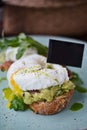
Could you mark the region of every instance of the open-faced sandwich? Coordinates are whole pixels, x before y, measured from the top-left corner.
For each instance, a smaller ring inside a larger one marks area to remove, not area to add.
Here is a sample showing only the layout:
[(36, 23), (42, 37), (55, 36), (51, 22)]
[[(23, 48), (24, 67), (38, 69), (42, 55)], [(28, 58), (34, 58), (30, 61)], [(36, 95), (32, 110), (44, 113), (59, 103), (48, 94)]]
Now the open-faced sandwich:
[(68, 104), (71, 98), (74, 91), (75, 86), (73, 82), (71, 80), (72, 76), (72, 72), (68, 70), (64, 67), (60, 65), (47, 63), (47, 60), (45, 56), (47, 55), (47, 47), (41, 44), (30, 37), (29, 37), (24, 34), (20, 34), (20, 35), (11, 39), (5, 38), (1, 39), (0, 42), (0, 60), (2, 64), (1, 63), (0, 69), (3, 70), (7, 70), (7, 79), (9, 84), (9, 88), (3, 88), (4, 98), (8, 100), (8, 102), (7, 107), (11, 109), (18, 110), (25, 110), (28, 108), (39, 114), (54, 114), (64, 109)]
[(7, 75), (8, 82), (9, 84), (9, 88), (3, 89), (4, 95), (4, 97), (8, 100), (8, 104), (7, 105), (10, 109), (19, 110), (24, 110), (27, 108), (29, 108), (35, 112), (35, 113), (47, 115), (48, 114), (54, 114), (64, 109), (68, 104), (71, 98), (74, 91), (75, 85), (70, 81), (67, 69), (61, 65), (53, 64), (46, 63), (46, 57), (38, 54), (32, 54), (32, 55), (22, 58), (13, 63), (8, 70)]

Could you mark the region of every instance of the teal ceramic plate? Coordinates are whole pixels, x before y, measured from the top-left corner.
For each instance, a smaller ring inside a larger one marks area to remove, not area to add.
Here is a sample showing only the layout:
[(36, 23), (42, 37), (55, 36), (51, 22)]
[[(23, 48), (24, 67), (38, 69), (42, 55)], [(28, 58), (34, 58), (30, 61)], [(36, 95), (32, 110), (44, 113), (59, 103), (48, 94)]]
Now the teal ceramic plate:
[[(0, 130), (86, 130), (87, 128), (87, 93), (83, 93), (75, 92), (70, 103), (67, 108), (60, 112), (60, 113), (53, 115), (47, 116), (34, 114), (33, 112), (29, 110), (22, 112), (17, 112), (12, 110), (8, 110), (6, 107), (6, 102), (3, 98), (2, 89), (9, 86), (8, 85), (7, 80), (2, 80), (4, 81), (0, 82)], [(81, 77), (84, 82), (84, 87), (86, 87), (87, 89), (87, 44), (84, 42), (76, 40), (65, 38), (60, 37), (44, 36), (34, 36), (32, 37), (43, 44), (48, 45), (48, 42), (50, 38), (64, 40), (73, 42), (84, 43), (85, 45), (82, 68), (80, 68), (70, 67), (70, 69), (76, 72), (78, 72), (79, 76)], [(76, 102), (82, 103), (84, 106), (81, 110), (74, 112), (69, 109), (73, 103), (77, 103)], [(5, 72), (0, 72), (0, 79), (7, 76)]]

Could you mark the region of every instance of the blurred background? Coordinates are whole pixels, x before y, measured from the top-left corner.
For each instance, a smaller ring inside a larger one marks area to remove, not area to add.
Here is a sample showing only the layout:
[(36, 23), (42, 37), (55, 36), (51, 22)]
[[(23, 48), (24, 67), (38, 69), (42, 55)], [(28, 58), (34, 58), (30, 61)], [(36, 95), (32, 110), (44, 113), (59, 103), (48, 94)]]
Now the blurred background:
[(87, 41), (87, 0), (4, 0), (0, 1), (0, 34), (1, 36), (3, 31), (6, 36), (10, 36), (19, 34), (20, 32), (24, 32), (27, 34), (48, 35), (65, 36), (79, 39)]

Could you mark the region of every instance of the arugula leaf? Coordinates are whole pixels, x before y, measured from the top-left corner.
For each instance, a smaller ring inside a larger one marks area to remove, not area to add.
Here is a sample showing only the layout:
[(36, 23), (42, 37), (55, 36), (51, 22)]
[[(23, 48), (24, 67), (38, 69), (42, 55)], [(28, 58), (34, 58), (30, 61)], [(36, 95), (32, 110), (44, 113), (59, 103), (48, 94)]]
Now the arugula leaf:
[(0, 47), (1, 51), (6, 49), (10, 46), (11, 47), (15, 47), (20, 46), (20, 44), (17, 37), (11, 39), (5, 38), (1, 39), (0, 42)]
[(16, 55), (16, 59), (20, 59), (24, 53), (26, 49), (27, 48), (21, 47), (20, 46)]
[(74, 82), (75, 85), (78, 86), (82, 85), (83, 83), (82, 79), (81, 79), (77, 73), (73, 72), (72, 73), (73, 77), (72, 77), (71, 81)]
[(47, 47), (34, 40), (33, 38), (29, 37), (27, 37), (23, 36), (23, 38), (21, 37), (22, 38), (18, 37), (21, 38), (18, 40), (22, 43), (20, 45), (20, 49), (19, 49), (17, 54), (16, 57), (17, 59), (21, 58), (27, 48), (32, 47), (33, 48), (34, 46), (37, 50), (39, 55), (40, 54), (46, 56), (48, 48), (47, 50)]
[(48, 49), (47, 47), (34, 40), (33, 38), (29, 37), (28, 37), (25, 39), (23, 40), (28, 43), (30, 47), (35, 47), (37, 50), (39, 54), (46, 56)]
[(11, 102), (10, 109), (14, 109), (16, 111), (20, 110), (23, 111), (26, 109), (25, 105), (22, 98), (20, 97), (18, 97), (15, 95), (13, 100)]
[(75, 89), (76, 90), (81, 93), (86, 93), (87, 92), (87, 88), (83, 87), (82, 84), (83, 86), (83, 81), (82, 80), (77, 73), (73, 72), (72, 73), (73, 76), (71, 80), (76, 86)]
[(87, 88), (85, 88), (81, 86), (76, 86), (75, 90), (76, 90), (81, 93), (87, 93)]
[(1, 52), (7, 48), (8, 46), (5, 42), (4, 38), (3, 40), (2, 38), (0, 41), (0, 52)]
[(8, 47), (11, 46), (12, 47), (16, 47), (20, 45), (19, 41), (17, 37), (10, 39), (4, 38), (4, 42), (6, 43)]

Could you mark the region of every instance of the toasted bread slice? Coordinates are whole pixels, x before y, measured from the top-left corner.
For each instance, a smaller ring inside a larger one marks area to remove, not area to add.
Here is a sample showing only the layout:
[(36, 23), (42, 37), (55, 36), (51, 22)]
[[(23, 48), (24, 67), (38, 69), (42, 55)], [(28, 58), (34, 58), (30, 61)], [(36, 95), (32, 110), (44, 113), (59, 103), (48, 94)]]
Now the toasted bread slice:
[(37, 114), (49, 115), (57, 113), (64, 109), (68, 104), (69, 103), (74, 91), (75, 90), (70, 90), (70, 91), (60, 96), (56, 97), (53, 101), (49, 102), (43, 102), (45, 101), (40, 102), (36, 102), (30, 105), (29, 107)]

